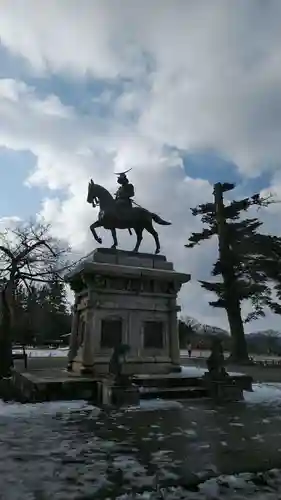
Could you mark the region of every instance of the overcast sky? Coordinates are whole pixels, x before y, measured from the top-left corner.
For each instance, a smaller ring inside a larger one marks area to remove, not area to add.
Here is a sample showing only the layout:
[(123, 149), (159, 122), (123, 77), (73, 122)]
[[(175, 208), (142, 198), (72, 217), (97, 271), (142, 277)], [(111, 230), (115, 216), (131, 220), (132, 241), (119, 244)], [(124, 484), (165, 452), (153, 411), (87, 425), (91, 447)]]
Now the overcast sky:
[[(52, 224), (55, 234), (67, 240), (79, 252), (86, 253), (96, 247), (88, 228), (98, 215), (86, 202), (87, 184), (90, 177), (113, 192), (117, 189), (114, 172), (133, 167), (129, 177), (136, 189), (135, 201), (173, 222), (171, 227), (158, 226), (163, 252), (180, 269), (192, 274), (192, 282), (184, 287), (180, 297), (183, 312), (200, 320), (222, 327), (226, 326), (225, 313), (208, 307), (208, 300), (213, 299), (196, 284), (197, 279), (207, 279), (216, 254), (216, 239), (193, 250), (183, 248), (191, 232), (200, 228), (200, 221), (191, 215), (190, 208), (211, 199), (212, 183), (219, 181), (236, 181), (238, 197), (263, 189), (270, 190), (281, 198), (281, 0), (48, 0), (0, 0), (0, 170), (1, 176), (0, 217), (26, 217), (40, 212)], [(281, 206), (275, 205), (265, 217), (265, 230), (281, 234), (280, 214)], [(280, 318), (269, 315), (265, 319), (251, 324), (249, 330), (272, 327), (279, 328)], [(133, 249), (135, 239), (119, 231), (120, 248)], [(148, 234), (142, 244), (142, 251), (154, 251), (154, 242)], [(111, 236), (100, 230), (106, 245), (111, 244)]]

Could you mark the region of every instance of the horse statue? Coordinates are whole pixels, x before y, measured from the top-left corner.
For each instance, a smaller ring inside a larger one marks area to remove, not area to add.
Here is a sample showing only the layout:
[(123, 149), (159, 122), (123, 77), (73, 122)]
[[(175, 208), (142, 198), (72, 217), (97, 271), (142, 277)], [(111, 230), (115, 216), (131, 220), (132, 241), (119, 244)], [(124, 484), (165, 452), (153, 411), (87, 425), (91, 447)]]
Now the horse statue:
[(154, 238), (156, 246), (155, 254), (160, 253), (160, 244), (158, 234), (151, 223), (153, 221), (161, 225), (170, 225), (171, 223), (164, 220), (158, 215), (138, 206), (134, 207), (122, 207), (104, 187), (96, 183), (91, 179), (88, 185), (88, 189), (87, 202), (91, 204), (95, 208), (98, 204), (100, 209), (97, 221), (90, 225), (90, 229), (96, 241), (101, 244), (102, 240), (96, 232), (96, 228), (103, 227), (111, 231), (113, 239), (113, 243), (112, 248), (116, 248), (118, 245), (116, 229), (126, 229), (131, 230), (131, 227), (135, 232), (137, 237), (137, 241), (133, 251), (138, 252), (142, 239), (143, 230), (146, 229)]

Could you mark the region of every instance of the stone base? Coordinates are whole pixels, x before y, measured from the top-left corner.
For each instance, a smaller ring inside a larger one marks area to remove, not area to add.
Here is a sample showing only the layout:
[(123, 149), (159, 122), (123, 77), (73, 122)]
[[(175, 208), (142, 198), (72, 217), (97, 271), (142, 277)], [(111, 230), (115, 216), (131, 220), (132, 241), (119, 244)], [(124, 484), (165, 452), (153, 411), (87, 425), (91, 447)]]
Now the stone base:
[[(181, 372), (181, 367), (176, 365), (171, 364), (171, 362), (145, 362), (140, 361), (136, 362), (128, 362), (124, 364), (121, 372), (127, 375), (151, 374), (149, 375), (157, 374), (168, 375), (166, 374), (177, 372)], [(83, 375), (87, 375), (100, 376), (109, 375), (109, 362), (97, 362), (91, 367), (86, 367), (80, 362), (75, 360), (72, 364), (72, 372), (79, 373)]]
[(113, 386), (111, 392), (111, 402), (112, 404), (117, 406), (132, 405), (138, 405), (140, 400), (140, 396), (139, 391), (137, 387), (133, 385), (129, 387), (125, 388), (121, 386)]
[(71, 360), (73, 360), (72, 369), (75, 373), (92, 374), (99, 377), (108, 374), (110, 359), (117, 345), (127, 344), (130, 349), (124, 364), (124, 373), (132, 375), (137, 374), (168, 374), (174, 371), (179, 371), (179, 350), (177, 320), (177, 295), (182, 285), (190, 280), (190, 275), (176, 272), (171, 264), (164, 256), (107, 249), (97, 249), (68, 274), (67, 280), (75, 292), (75, 306), (70, 343)]
[(68, 370), (76, 374), (78, 374), (90, 376), (94, 376), (94, 368), (91, 366), (84, 366), (82, 362), (78, 360), (78, 362), (76, 359), (72, 362), (71, 367), (72, 369), (67, 368)]
[(81, 375), (85, 376), (89, 376), (93, 375), (93, 368), (91, 367), (82, 366), (80, 369), (80, 371)]
[[(87, 376), (82, 376), (80, 372), (76, 374), (59, 369), (52, 368), (43, 370), (38, 369), (31, 372), (25, 371), (21, 373), (13, 370), (11, 382), (12, 387), (8, 387), (9, 393), (12, 389), (14, 399), (23, 402), (36, 402), (60, 400), (77, 400), (81, 399), (88, 400), (95, 404), (111, 405), (112, 387), (116, 388), (119, 405), (126, 404), (136, 404), (136, 396), (134, 387), (138, 387), (140, 399), (153, 399), (157, 398), (173, 400), (178, 400), (194, 398), (212, 397), (219, 403), (223, 403), (241, 400), (243, 390), (250, 391), (251, 383), (251, 377), (240, 374), (230, 375), (231, 384), (216, 385), (208, 388), (204, 377), (185, 374), (172, 373), (165, 375), (155, 375), (143, 374), (134, 377), (126, 383), (118, 383), (121, 388), (114, 386), (112, 378)], [(126, 400), (122, 400), (122, 393), (125, 384), (125, 392), (129, 390)]]
[(106, 405), (111, 405), (112, 393), (112, 381), (110, 380), (105, 379), (97, 382), (97, 403), (103, 405), (108, 406)]
[(169, 372), (174, 373), (179, 373), (183, 370), (182, 369), (181, 365), (172, 364), (171, 371)]
[(109, 379), (104, 379), (98, 382), (98, 403), (105, 406), (110, 405), (118, 406), (133, 405), (138, 405), (140, 400), (140, 395), (139, 390), (137, 386), (131, 383), (128, 387), (118, 385), (114, 385), (113, 381)]
[[(170, 374), (173, 370), (173, 366), (170, 361), (154, 361), (148, 362), (146, 358), (146, 360), (132, 361), (128, 361), (123, 365), (122, 369), (122, 373), (129, 375), (144, 374)], [(93, 370), (96, 375), (105, 375), (109, 373), (108, 366), (109, 368), (109, 362), (101, 362), (97, 361), (94, 365)]]
[(242, 388), (233, 381), (229, 380), (224, 381), (209, 381), (207, 385), (209, 396), (216, 401), (221, 403), (228, 402), (235, 402), (240, 401), (244, 399), (243, 392)]

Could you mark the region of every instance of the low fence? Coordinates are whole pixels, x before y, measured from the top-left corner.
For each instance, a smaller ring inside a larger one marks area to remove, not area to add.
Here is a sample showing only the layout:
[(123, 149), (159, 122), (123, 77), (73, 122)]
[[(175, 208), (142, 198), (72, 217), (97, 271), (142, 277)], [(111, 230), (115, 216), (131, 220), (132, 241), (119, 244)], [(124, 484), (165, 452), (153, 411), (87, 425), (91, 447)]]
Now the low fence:
[(258, 359), (250, 358), (251, 363), (258, 366), (269, 367), (281, 367), (281, 359), (277, 359), (275, 358), (271, 359), (267, 359), (261, 360), (263, 359)]

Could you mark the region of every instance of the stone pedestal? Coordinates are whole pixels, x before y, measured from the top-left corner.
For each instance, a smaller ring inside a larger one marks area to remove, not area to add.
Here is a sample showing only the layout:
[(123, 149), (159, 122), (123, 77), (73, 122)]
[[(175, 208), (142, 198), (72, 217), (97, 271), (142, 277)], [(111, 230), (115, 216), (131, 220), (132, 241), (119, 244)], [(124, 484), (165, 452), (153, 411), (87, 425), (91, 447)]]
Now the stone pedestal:
[(235, 380), (229, 376), (223, 380), (214, 380), (210, 377), (208, 373), (207, 373), (204, 378), (205, 385), (208, 391), (209, 396), (218, 403), (238, 402), (244, 399), (243, 390), (242, 386)]
[(173, 268), (173, 264), (167, 261), (166, 257), (101, 248), (96, 250), (82, 262), (66, 277), (75, 293), (75, 303), (70, 344), (68, 369), (98, 376), (107, 374), (109, 363), (114, 347), (120, 343), (130, 345), (124, 366), (124, 373), (132, 374), (143, 373), (168, 373), (177, 369), (180, 365), (177, 319), (177, 295), (183, 283), (190, 281), (190, 275), (176, 272)]
[(112, 388), (111, 399), (111, 403), (116, 406), (138, 405), (140, 401), (140, 396), (138, 387), (134, 385), (132, 385), (126, 388), (122, 386), (113, 386)]
[(96, 402), (104, 406), (119, 406), (138, 405), (140, 401), (140, 395), (138, 387), (136, 385), (132, 384), (126, 387), (122, 386), (115, 385), (113, 381), (109, 379), (103, 379), (98, 382), (97, 400)]

